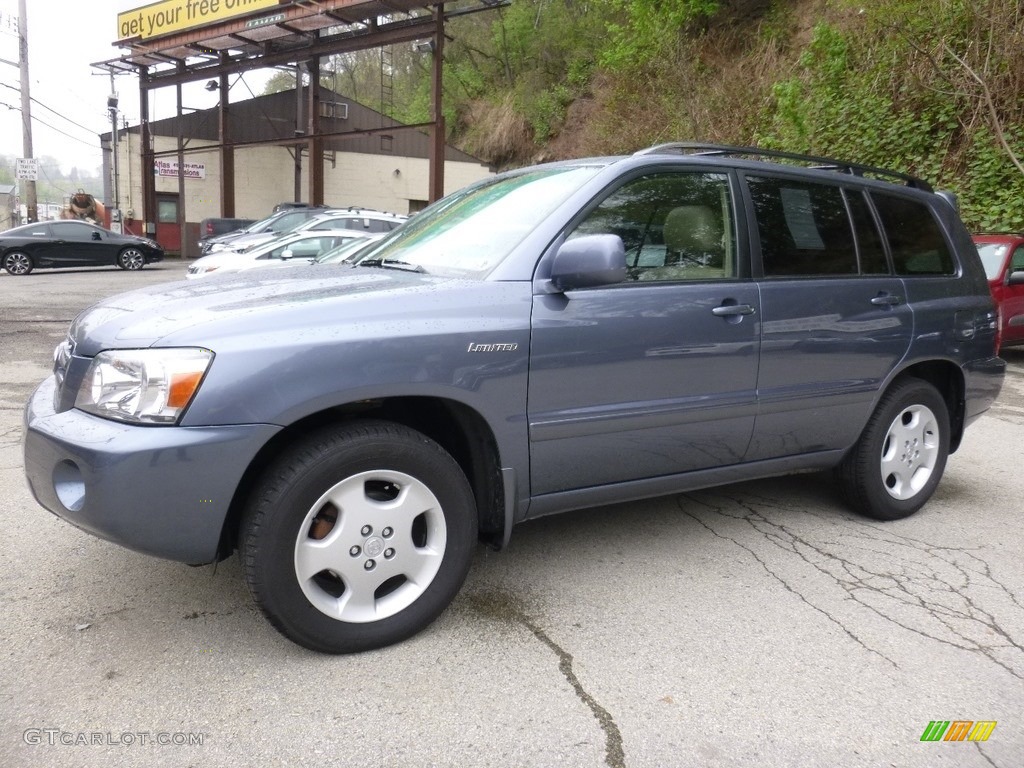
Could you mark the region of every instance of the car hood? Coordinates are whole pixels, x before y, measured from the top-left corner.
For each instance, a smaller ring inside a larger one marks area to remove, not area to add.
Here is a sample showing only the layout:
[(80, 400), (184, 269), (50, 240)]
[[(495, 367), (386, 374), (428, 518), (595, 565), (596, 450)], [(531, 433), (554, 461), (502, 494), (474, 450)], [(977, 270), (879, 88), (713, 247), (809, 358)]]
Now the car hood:
[[(225, 274), (230, 271), (236, 270), (240, 267), (248, 264), (256, 258), (256, 254), (230, 251), (220, 251), (199, 258), (191, 263), (190, 267), (204, 268), (208, 269), (212, 268), (223, 269)], [(212, 276), (212, 272), (203, 274)]]
[(325, 318), (380, 319), (384, 321), (448, 311), (462, 304), (487, 305), (488, 283), (393, 270), (342, 265), (290, 265), (282, 269), (248, 271), (205, 279), (167, 283), (111, 297), (82, 312), (71, 325), (70, 334), (76, 355), (90, 357), (105, 349), (187, 345), (215, 346), (216, 340), (258, 333), (260, 328), (279, 330), (293, 328), (298, 333)]
[(161, 250), (162, 250), (162, 246), (154, 240), (143, 236), (131, 235), (123, 235), (124, 241), (144, 245)]

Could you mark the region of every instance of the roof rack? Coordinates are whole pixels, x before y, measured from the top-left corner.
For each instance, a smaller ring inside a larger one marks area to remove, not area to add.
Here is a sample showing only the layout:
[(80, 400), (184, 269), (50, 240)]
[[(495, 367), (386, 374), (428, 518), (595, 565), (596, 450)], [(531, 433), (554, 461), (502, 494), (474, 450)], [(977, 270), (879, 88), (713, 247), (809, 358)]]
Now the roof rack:
[(834, 171), (856, 176), (870, 175), (890, 179), (896, 179), (909, 187), (929, 192), (934, 191), (929, 183), (911, 175), (871, 166), (851, 163), (831, 158), (767, 149), (687, 142), (669, 142), (638, 150), (634, 155), (645, 155), (675, 152), (681, 154), (757, 157), (794, 160), (812, 164), (812, 168)]

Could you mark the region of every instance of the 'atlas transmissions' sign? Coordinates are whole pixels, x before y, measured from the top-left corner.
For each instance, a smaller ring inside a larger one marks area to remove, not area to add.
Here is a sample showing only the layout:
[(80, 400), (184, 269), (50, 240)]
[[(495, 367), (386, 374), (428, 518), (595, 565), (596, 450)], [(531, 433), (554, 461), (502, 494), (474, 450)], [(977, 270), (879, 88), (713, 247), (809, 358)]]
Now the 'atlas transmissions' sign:
[(118, 40), (155, 37), (221, 20), (286, 4), (292, 0), (162, 0), (143, 7), (120, 13), (117, 17), (118, 31)]
[[(163, 177), (177, 177), (179, 174), (178, 170), (179, 166), (176, 160), (167, 161), (169, 160), (156, 159), (154, 163), (154, 171), (155, 175)], [(186, 178), (202, 179), (206, 178), (205, 164), (186, 162), (184, 165), (184, 171), (182, 175)]]

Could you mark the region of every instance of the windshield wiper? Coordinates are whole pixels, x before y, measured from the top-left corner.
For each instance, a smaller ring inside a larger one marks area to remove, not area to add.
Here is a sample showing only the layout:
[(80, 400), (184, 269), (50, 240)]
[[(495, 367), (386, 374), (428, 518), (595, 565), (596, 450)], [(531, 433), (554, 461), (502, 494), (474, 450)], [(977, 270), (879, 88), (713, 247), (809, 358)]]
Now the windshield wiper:
[(399, 260), (382, 258), (375, 258), (373, 259), (365, 259), (357, 263), (358, 266), (376, 267), (421, 273), (427, 272), (422, 266)]

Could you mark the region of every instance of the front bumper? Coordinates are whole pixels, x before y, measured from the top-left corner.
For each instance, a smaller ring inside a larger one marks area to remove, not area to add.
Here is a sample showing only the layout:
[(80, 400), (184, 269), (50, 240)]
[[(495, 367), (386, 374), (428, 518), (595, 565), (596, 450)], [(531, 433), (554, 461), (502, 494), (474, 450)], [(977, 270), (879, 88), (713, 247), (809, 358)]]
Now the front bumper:
[(55, 378), (51, 376), (38, 387), (25, 407), (24, 458), (26, 476), (33, 495), (42, 506), (68, 522), (92, 534), (137, 551), (190, 564), (210, 563), (215, 559), (225, 519), (240, 479), (256, 454), (281, 427), (263, 424), (207, 427), (168, 427), (131, 425), (99, 418), (75, 409), (57, 413), (54, 407)]

